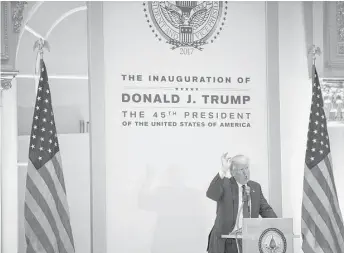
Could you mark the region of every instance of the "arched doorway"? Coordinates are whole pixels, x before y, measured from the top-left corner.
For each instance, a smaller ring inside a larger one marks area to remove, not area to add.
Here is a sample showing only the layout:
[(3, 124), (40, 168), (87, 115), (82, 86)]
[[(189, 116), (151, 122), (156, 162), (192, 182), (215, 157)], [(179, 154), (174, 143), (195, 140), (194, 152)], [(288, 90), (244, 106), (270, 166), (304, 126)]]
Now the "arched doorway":
[(18, 252), (25, 252), (25, 243), (23, 205), (24, 205), (26, 172), (29, 143), (34, 106), (36, 97), (37, 79), (35, 72), (37, 61), (37, 52), (33, 52), (33, 46), (36, 40), (43, 38), (47, 40), (51, 47), (51, 52), (44, 52), (44, 60), (47, 68), (57, 131), (59, 137), (60, 147), (72, 228), (76, 252), (91, 252), (91, 211), (89, 141), (88, 125), (89, 119), (88, 65), (87, 52), (87, 8), (85, 2), (30, 2), (27, 7), (28, 15), (23, 25), (23, 29), (20, 35), (16, 55), (16, 67), (20, 73), (16, 78), (17, 92), (18, 134), (18, 230)]

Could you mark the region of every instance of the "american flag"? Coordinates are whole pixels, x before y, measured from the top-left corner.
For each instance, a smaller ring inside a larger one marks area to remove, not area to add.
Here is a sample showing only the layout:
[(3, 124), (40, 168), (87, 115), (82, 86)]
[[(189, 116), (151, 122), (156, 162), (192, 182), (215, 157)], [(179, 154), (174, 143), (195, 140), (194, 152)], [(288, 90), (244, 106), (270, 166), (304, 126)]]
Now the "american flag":
[(40, 59), (40, 75), (31, 131), (29, 153), (29, 159), (27, 171), (25, 202), (25, 233), (27, 249), (26, 253), (75, 253), (74, 242), (70, 221), (69, 210), (67, 200), (64, 179), (55, 124), (50, 91), (48, 81), (48, 74), (43, 59)]
[(323, 108), (323, 101), (320, 84), (315, 66), (313, 66), (312, 101), (309, 125), (306, 156), (305, 161), (303, 189), (301, 229), (302, 231), (302, 249), (304, 253), (344, 253), (344, 234), (343, 219), (339, 205), (332, 167), (332, 161), (330, 151), (330, 145), (325, 114)]

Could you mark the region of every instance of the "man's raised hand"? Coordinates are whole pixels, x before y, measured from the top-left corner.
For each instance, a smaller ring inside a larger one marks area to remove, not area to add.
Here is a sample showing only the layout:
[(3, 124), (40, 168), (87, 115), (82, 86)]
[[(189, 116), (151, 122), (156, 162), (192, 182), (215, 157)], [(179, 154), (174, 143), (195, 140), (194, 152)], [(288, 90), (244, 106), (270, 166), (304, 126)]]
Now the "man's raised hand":
[(221, 158), (222, 166), (221, 170), (222, 170), (223, 173), (228, 173), (226, 172), (230, 170), (229, 169), (231, 162), (231, 158), (228, 154), (228, 152), (227, 152), (223, 154)]

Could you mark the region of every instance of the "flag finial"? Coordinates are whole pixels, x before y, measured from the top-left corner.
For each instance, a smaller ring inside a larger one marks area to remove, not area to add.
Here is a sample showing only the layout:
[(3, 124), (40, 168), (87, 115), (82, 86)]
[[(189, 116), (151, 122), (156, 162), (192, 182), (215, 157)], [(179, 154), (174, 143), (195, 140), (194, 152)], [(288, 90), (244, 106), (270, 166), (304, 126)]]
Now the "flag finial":
[(320, 48), (313, 44), (311, 48), (309, 49), (308, 54), (311, 54), (313, 59), (313, 65), (315, 65), (316, 56), (319, 55), (320, 57), (321, 53), (322, 53)]
[(39, 49), (38, 50), (39, 55), (40, 53), (40, 58), (43, 59), (43, 53), (44, 53), (43, 49), (46, 48), (50, 53), (50, 46), (47, 40), (45, 40), (42, 38), (39, 39), (34, 43), (33, 50)]

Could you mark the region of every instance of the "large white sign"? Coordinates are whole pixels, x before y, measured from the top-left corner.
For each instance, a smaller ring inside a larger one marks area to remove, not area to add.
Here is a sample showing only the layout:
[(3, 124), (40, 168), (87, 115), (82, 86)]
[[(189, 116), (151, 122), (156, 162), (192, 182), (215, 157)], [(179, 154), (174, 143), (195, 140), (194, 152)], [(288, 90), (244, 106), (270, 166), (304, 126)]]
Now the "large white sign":
[(206, 191), (210, 182), (221, 167), (220, 155), (227, 151), (233, 155), (241, 153), (251, 157), (251, 179), (261, 183), (266, 199), (269, 191), (268, 172), (266, 70), (266, 39), (265, 2), (195, 2), (182, 1), (178, 2), (104, 2), (104, 41), (106, 96), (107, 219), (107, 252), (144, 253), (194, 253), (205, 252), (209, 233), (216, 214), (216, 203), (206, 197)]

